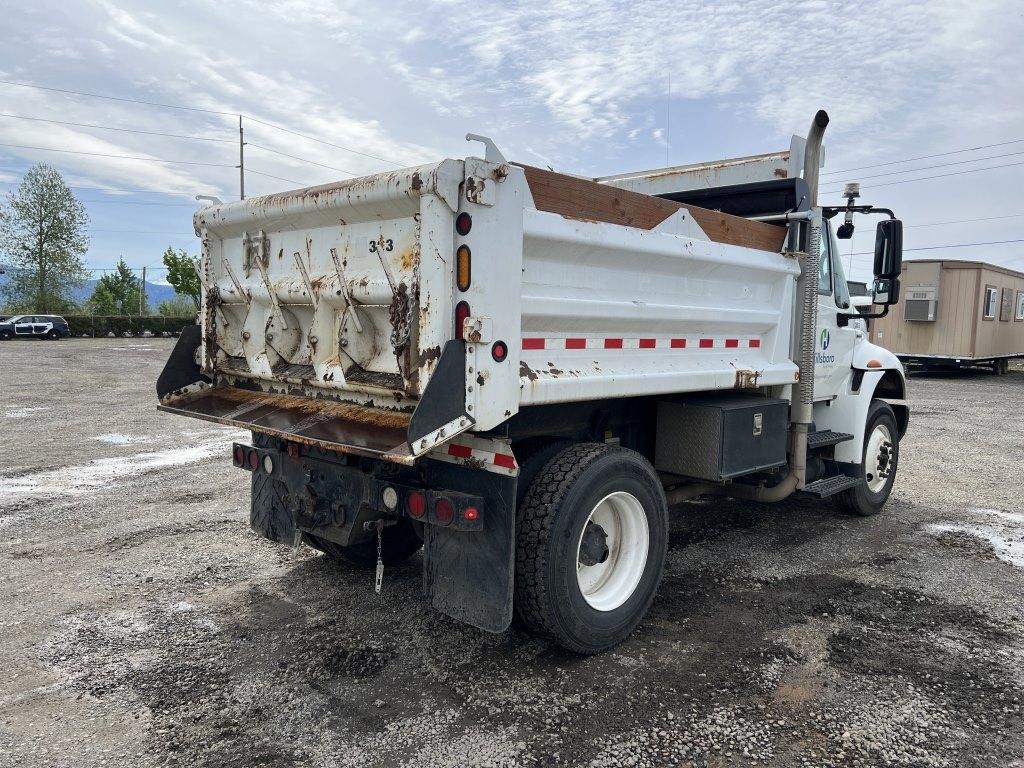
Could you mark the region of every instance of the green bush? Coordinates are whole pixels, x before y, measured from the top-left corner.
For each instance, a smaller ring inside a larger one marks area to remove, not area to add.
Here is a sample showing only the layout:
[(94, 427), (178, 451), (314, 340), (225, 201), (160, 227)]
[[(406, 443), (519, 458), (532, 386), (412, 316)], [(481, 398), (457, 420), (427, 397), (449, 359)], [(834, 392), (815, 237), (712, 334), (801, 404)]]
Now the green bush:
[(72, 337), (88, 336), (93, 337), (105, 337), (112, 332), (116, 336), (122, 337), (127, 335), (139, 336), (146, 332), (156, 335), (168, 334), (178, 335), (183, 327), (195, 324), (195, 316), (174, 317), (158, 316), (103, 316), (81, 315), (65, 315)]

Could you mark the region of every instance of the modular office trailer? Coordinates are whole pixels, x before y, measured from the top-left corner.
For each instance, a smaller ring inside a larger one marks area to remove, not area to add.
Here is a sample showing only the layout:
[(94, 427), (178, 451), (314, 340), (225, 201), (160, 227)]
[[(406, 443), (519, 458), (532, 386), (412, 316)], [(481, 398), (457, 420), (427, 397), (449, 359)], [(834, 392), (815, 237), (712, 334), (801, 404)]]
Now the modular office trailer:
[(904, 301), (885, 317), (871, 322), (871, 341), (890, 350), (904, 361), (928, 367), (983, 364), (992, 366), (996, 372), (1005, 372), (1009, 359), (1024, 356), (1024, 274), (986, 263), (948, 260), (907, 261), (903, 266)]

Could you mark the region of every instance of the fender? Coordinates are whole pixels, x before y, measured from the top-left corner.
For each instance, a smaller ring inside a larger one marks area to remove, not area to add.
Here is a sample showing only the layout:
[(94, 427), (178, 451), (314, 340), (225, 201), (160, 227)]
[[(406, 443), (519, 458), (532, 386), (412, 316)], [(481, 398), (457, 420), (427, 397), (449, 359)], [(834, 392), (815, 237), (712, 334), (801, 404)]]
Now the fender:
[(814, 419), (817, 430), (828, 429), (852, 434), (854, 439), (836, 445), (834, 455), (837, 462), (857, 464), (861, 461), (867, 414), (872, 399), (882, 399), (894, 409), (900, 438), (905, 434), (909, 421), (909, 407), (906, 402), (906, 381), (904, 369), (898, 358), (891, 352), (874, 344), (863, 342), (855, 347), (849, 376), (844, 383), (843, 394), (833, 400), (814, 404)]

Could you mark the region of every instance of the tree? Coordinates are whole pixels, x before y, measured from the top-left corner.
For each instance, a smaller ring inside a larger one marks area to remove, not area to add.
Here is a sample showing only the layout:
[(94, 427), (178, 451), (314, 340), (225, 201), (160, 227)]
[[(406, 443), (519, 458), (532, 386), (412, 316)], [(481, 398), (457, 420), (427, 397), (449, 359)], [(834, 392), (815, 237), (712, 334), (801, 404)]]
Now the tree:
[(180, 296), (187, 296), (194, 302), (194, 310), (199, 311), (200, 303), (201, 285), (197, 271), (200, 263), (199, 259), (190, 255), (183, 249), (176, 251), (169, 246), (163, 254), (163, 262), (168, 271), (167, 281)]
[(158, 309), (159, 314), (166, 317), (195, 317), (198, 308), (195, 306), (191, 297), (181, 296), (175, 296), (174, 298), (163, 301), (159, 304)]
[[(140, 314), (141, 282), (121, 257), (114, 272), (104, 274), (97, 283), (92, 295), (87, 301), (87, 307), (92, 315), (135, 315)], [(147, 314), (145, 302), (143, 302), (141, 314)]]
[(10, 260), (9, 280), (2, 289), (8, 308), (15, 311), (66, 312), (75, 306), (71, 293), (87, 277), (82, 258), (88, 248), (89, 241), (86, 231), (89, 219), (84, 207), (75, 197), (57, 169), (38, 163), (26, 172), (17, 190), (9, 193), (6, 202), (0, 209), (0, 250)]

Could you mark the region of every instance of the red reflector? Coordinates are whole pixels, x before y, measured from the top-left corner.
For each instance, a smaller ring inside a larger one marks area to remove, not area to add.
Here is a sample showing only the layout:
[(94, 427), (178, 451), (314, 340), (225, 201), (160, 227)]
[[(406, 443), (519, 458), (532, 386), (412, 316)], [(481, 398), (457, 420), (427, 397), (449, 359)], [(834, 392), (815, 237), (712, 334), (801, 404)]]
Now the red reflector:
[(244, 450), (241, 445), (236, 445), (233, 452), (234, 462), (235, 466), (242, 466), (245, 461), (245, 454)]
[(656, 347), (656, 339), (650, 338), (641, 338), (639, 341), (639, 348), (644, 349), (652, 349)]
[(516, 462), (514, 456), (498, 453), (496, 453), (494, 457), (493, 463), (497, 466), (509, 469), (514, 469), (516, 466)]
[(442, 525), (447, 525), (451, 523), (454, 518), (455, 511), (454, 506), (450, 500), (442, 497), (437, 499), (435, 506), (435, 516), (436, 522)]
[(713, 339), (699, 339), (699, 348), (714, 348), (714, 343)]
[(678, 348), (686, 348), (686, 338), (672, 338), (671, 341), (671, 348), (675, 349)]
[(470, 308), (467, 302), (462, 301), (457, 304), (455, 311), (455, 338), (464, 339), (464, 322), (470, 315)]
[(565, 343), (566, 349), (586, 349), (586, 338), (567, 338)]
[(492, 345), (492, 357), (497, 362), (503, 362), (507, 356), (508, 350), (504, 342), (498, 341)]
[(604, 341), (604, 347), (607, 349), (619, 349), (623, 348), (623, 340), (620, 338), (605, 338)]
[(751, 348), (759, 348), (760, 346), (760, 340), (758, 339), (750, 339), (748, 345)]
[(463, 212), (457, 215), (455, 226), (458, 234), (464, 236), (468, 234), (472, 227), (472, 219), (469, 213)]
[(469, 521), (476, 521), (479, 517), (479, 512), (477, 508), (473, 507), (468, 507), (463, 510), (463, 519)]
[(448, 454), (458, 458), (470, 458), (472, 455), (472, 450), (470, 446), (453, 443), (448, 445)]
[(545, 349), (545, 338), (539, 338), (531, 337), (531, 338), (522, 338), (522, 350), (541, 350)]
[(250, 450), (248, 457), (248, 464), (250, 469), (255, 470), (259, 467), (259, 456), (255, 450)]
[(426, 500), (424, 495), (417, 491), (411, 491), (407, 496), (406, 502), (409, 515), (415, 518), (420, 518), (424, 516), (426, 505)]
[(725, 339), (725, 348), (737, 348), (739, 344), (738, 339)]

